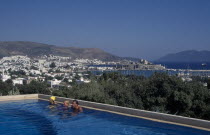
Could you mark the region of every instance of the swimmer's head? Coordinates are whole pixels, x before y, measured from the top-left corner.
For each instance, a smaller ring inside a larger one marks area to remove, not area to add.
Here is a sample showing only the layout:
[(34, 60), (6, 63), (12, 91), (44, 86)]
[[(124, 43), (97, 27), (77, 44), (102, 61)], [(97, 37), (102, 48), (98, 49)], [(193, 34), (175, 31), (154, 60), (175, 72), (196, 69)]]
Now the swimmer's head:
[(51, 96), (50, 99), (54, 101), (55, 101), (56, 97), (55, 96)]
[(79, 104), (77, 100), (73, 100), (72, 102), (72, 106), (73, 108), (77, 108)]
[(55, 104), (55, 99), (57, 99), (53, 96), (51, 96), (49, 100), (49, 101), (51, 105)]
[(64, 106), (68, 107), (70, 104), (71, 103), (67, 100), (63, 102)]

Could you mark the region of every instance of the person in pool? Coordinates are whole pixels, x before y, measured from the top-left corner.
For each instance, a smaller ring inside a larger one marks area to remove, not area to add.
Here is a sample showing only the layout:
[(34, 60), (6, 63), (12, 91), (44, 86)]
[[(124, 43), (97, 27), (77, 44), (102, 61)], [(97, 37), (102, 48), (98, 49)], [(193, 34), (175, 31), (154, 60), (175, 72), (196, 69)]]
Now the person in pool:
[(70, 102), (67, 100), (66, 99), (63, 103), (63, 108), (64, 110), (68, 110), (70, 107)]
[(49, 104), (48, 108), (52, 109), (57, 107), (56, 101), (55, 103), (56, 97), (55, 96), (51, 96), (49, 100)]
[(56, 97), (55, 96), (51, 96), (49, 100), (49, 105), (55, 105), (56, 104), (55, 101)]
[(76, 113), (83, 112), (83, 110), (81, 106), (79, 106), (79, 102), (77, 100), (73, 100), (72, 103), (71, 108), (73, 111), (73, 113)]

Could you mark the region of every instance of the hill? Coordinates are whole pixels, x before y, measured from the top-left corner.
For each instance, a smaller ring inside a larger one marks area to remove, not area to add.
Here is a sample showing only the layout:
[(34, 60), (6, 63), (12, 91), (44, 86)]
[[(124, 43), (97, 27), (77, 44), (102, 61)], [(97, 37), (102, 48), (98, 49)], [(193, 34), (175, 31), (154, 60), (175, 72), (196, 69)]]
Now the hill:
[(22, 55), (26, 55), (30, 57), (35, 57), (45, 55), (51, 55), (66, 56), (74, 58), (72, 59), (79, 58), (97, 59), (104, 60), (117, 60), (121, 59), (120, 57), (113, 55), (104, 51), (100, 49), (94, 48), (87, 48), (67, 47), (63, 47), (59, 46), (51, 45), (40, 43), (24, 41), (8, 41), (6, 42), (0, 42), (0, 58), (5, 57), (3, 56)]
[(160, 58), (161, 59), (159, 59), (154, 62), (210, 62), (210, 51), (200, 51), (192, 50), (189, 50), (180, 52), (177, 53), (169, 54)]

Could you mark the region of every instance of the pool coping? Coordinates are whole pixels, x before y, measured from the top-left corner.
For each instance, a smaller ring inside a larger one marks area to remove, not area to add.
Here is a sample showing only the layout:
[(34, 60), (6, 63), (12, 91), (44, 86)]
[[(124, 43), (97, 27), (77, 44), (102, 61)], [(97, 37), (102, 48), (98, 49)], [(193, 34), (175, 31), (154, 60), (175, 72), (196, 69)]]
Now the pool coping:
[[(149, 111), (124, 107), (106, 104), (93, 102), (81, 100), (78, 100), (80, 104), (82, 107), (96, 110), (108, 112), (126, 116), (139, 118), (153, 121), (158, 122), (176, 125), (188, 127), (202, 130), (209, 131), (210, 131), (210, 121), (200, 119), (192, 118), (181, 116), (156, 112)], [(5, 96), (0, 96), (0, 101), (16, 100), (33, 99), (47, 100), (48, 101), (51, 95), (37, 94), (29, 94), (25, 95)], [(56, 98), (56, 102), (61, 103), (66, 100), (68, 100), (71, 102), (75, 99), (61, 97), (55, 96)]]
[(12, 95), (4, 96), (0, 96), (0, 101), (4, 101), (17, 100), (31, 99), (38, 99), (38, 94), (27, 94), (23, 95)]

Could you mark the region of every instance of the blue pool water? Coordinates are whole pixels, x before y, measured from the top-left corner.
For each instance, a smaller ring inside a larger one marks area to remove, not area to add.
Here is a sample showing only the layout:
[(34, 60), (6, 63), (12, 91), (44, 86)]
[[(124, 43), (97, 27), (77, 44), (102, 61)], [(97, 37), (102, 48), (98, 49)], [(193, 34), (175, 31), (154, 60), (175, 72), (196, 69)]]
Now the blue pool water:
[(21, 101), (0, 102), (0, 134), (5, 135), (210, 135), (210, 132), (205, 131), (191, 128), (162, 123), (154, 122), (147, 120), (125, 116), (110, 113), (99, 111), (87, 109), (84, 108), (84, 112), (77, 115), (71, 115), (67, 112), (60, 108), (56, 109), (48, 109), (48, 102), (39, 100), (23, 100)]

